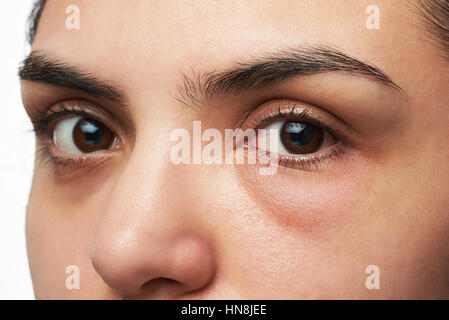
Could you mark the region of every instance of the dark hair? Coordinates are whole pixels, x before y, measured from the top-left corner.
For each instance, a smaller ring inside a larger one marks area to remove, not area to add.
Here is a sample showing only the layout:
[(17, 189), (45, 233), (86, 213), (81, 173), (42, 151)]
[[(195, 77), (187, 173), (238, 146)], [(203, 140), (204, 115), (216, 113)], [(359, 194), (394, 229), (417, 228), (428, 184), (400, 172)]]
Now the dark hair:
[(28, 18), (28, 26), (27, 39), (29, 44), (31, 45), (34, 41), (34, 40), (37, 30), (42, 12), (44, 8), (46, 1), (47, 0), (36, 0), (33, 4), (31, 12)]
[[(420, 15), (425, 20), (425, 28), (432, 36), (436, 43), (445, 53), (449, 59), (449, 0), (417, 0), (417, 4), (416, 7)], [(46, 0), (35, 0), (31, 13), (28, 19), (28, 42), (32, 45), (38, 27), (40, 18), (46, 2)]]
[(419, 0), (416, 6), (420, 15), (425, 21), (425, 25), (427, 30), (431, 33), (432, 37), (436, 43), (444, 52), (446, 57), (449, 58), (449, 0)]

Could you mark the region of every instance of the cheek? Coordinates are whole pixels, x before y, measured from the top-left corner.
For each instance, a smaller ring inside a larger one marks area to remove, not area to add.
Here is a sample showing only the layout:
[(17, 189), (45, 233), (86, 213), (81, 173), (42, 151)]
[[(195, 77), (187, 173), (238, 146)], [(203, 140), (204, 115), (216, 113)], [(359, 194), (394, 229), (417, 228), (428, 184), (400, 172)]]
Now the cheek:
[[(78, 295), (86, 294), (91, 282), (86, 281), (97, 278), (90, 262), (91, 246), (100, 214), (108, 196), (106, 192), (91, 193), (89, 197), (76, 187), (63, 187), (59, 184), (53, 182), (41, 171), (37, 169), (27, 210), (26, 230), (28, 258), (36, 296), (40, 298), (50, 299), (61, 297), (74, 298)], [(80, 290), (68, 290), (65, 285), (67, 277), (66, 268), (70, 265), (75, 265), (79, 267), (83, 284)]]
[(43, 191), (33, 192), (28, 204), (26, 230), (28, 258), (36, 297), (39, 299), (48, 299), (65, 296), (64, 288), (65, 278), (65, 266), (72, 264), (73, 259), (72, 247), (64, 234), (66, 230), (57, 215), (64, 214), (61, 212), (55, 212), (59, 209), (51, 207), (53, 202), (45, 202), (42, 196)]
[(282, 226), (296, 229), (310, 235), (324, 236), (329, 235), (332, 230), (337, 230), (346, 219), (353, 218), (369, 192), (371, 183), (369, 165), (360, 161), (356, 163), (355, 159), (344, 165), (337, 165), (322, 170), (310, 171), (303, 171), (279, 167), (277, 173), (273, 175), (260, 175), (257, 166), (249, 166), (239, 169), (239, 175), (251, 198), (260, 208), (264, 212)]

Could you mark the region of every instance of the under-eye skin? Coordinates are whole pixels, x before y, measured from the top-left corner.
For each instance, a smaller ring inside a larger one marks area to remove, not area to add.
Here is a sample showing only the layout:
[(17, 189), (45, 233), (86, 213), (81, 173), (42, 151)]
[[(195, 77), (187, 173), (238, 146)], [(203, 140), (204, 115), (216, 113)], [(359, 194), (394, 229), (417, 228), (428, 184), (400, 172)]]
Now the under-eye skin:
[[(243, 128), (266, 129), (266, 140), (263, 144), (256, 141), (257, 154), (264, 155), (277, 158), (279, 166), (288, 168), (304, 170), (312, 170), (331, 165), (335, 161), (344, 161), (344, 156), (354, 151), (353, 147), (349, 144), (347, 136), (351, 134), (351, 129), (339, 120), (314, 106), (308, 104), (286, 100), (275, 100), (263, 104), (250, 114), (243, 124)], [(274, 130), (277, 141), (278, 150), (270, 150), (270, 130)]]
[(121, 146), (121, 140), (116, 132), (118, 132), (118, 122), (104, 112), (100, 111), (92, 104), (86, 102), (72, 101), (55, 104), (44, 113), (40, 113), (33, 117), (32, 121), (38, 143), (38, 147), (39, 157), (47, 162), (55, 168), (61, 170), (78, 170), (84, 167), (90, 167), (101, 164), (112, 156)]

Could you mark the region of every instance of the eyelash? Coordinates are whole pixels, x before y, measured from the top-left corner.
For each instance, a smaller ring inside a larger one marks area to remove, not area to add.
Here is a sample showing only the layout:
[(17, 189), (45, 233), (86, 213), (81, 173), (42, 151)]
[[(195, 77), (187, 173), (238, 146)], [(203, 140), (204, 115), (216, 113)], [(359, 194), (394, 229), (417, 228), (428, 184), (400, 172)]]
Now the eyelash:
[(32, 121), (33, 126), (35, 134), (39, 137), (48, 135), (48, 130), (51, 123), (55, 120), (69, 115), (72, 116), (76, 115), (83, 116), (96, 117), (84, 109), (81, 104), (75, 105), (67, 105), (63, 103), (59, 103), (59, 108), (52, 107), (46, 112), (38, 112), (36, 117)]
[(340, 134), (327, 122), (325, 120), (311, 115), (311, 107), (305, 107), (298, 105), (289, 106), (286, 110), (285, 105), (279, 104), (274, 110), (262, 114), (262, 116), (256, 117), (251, 121), (256, 130), (258, 129), (262, 129), (276, 121), (284, 120), (296, 121), (306, 123), (320, 128), (324, 130), (334, 138), (337, 142), (325, 151), (320, 152), (316, 155), (312, 154), (306, 155), (273, 155), (278, 158), (279, 167), (303, 170), (310, 170), (314, 168), (318, 169), (329, 163), (329, 162), (340, 158), (347, 153), (353, 151), (344, 136)]

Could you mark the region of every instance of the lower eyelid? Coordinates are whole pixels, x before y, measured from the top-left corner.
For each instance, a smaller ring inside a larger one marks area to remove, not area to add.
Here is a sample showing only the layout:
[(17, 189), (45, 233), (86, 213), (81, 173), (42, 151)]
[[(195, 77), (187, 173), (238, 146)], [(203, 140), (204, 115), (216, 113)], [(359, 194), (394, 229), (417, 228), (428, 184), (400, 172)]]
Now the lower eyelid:
[(112, 160), (115, 153), (112, 151), (105, 150), (101, 155), (98, 154), (94, 156), (92, 155), (87, 156), (84, 154), (78, 157), (65, 157), (53, 155), (50, 150), (51, 146), (42, 146), (37, 150), (37, 158), (47, 166), (49, 171), (53, 173), (57, 177), (66, 179), (76, 177), (82, 177), (103, 167)]
[(351, 155), (354, 150), (340, 143), (337, 143), (331, 147), (314, 154), (297, 155), (281, 154), (271, 154), (268, 152), (258, 150), (258, 156), (265, 160), (266, 163), (270, 157), (276, 157), (279, 167), (284, 167), (288, 169), (295, 169), (308, 171), (309, 170), (331, 167), (333, 162), (344, 161), (345, 155)]
[(322, 168), (328, 165), (333, 161), (337, 161), (338, 159), (342, 159), (345, 154), (347, 150), (341, 146), (336, 147), (331, 147), (326, 150), (316, 154), (312, 154), (303, 156), (289, 156), (280, 158), (279, 162), (281, 166), (283, 166), (305, 170), (308, 169), (317, 169)]
[(56, 146), (52, 140), (48, 140), (47, 145), (42, 147), (45, 149), (44, 155), (49, 158), (52, 163), (63, 166), (69, 166), (81, 165), (90, 161), (94, 162), (103, 159), (112, 157), (120, 148), (120, 143), (118, 138), (116, 138), (113, 143), (112, 147), (109, 149), (105, 149), (93, 152), (87, 153), (68, 154), (63, 152)]

